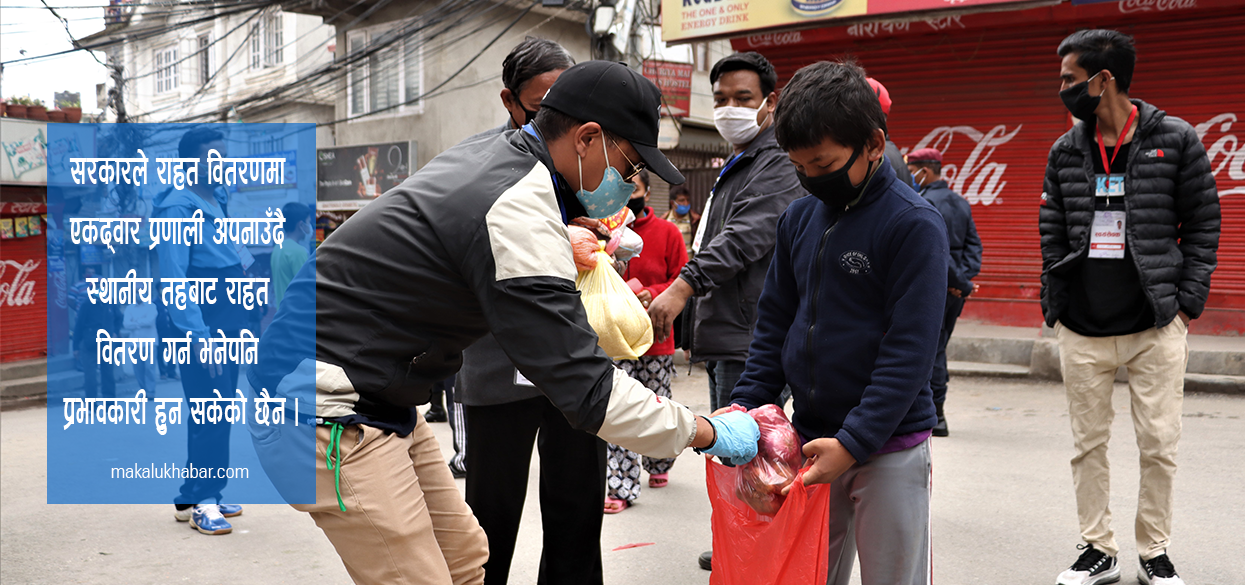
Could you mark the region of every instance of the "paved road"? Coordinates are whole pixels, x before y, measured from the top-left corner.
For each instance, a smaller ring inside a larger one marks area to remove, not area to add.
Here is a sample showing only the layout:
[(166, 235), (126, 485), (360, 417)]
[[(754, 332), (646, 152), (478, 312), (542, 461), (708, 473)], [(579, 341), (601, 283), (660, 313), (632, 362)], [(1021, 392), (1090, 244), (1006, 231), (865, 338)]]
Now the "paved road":
[[(172, 520), (172, 506), (45, 506), (45, 410), (33, 409), (0, 413), (0, 582), (19, 584), (215, 582), (257, 584), (294, 583), (302, 585), (350, 582), (331, 546), (309, 518), (285, 506), (248, 506), (231, 536), (205, 537)], [(937, 582), (955, 584), (1046, 584), (1077, 555), (1078, 536), (1069, 469), (1070, 437), (1061, 385), (979, 379), (953, 379), (948, 406), (952, 437), (935, 441), (934, 544)], [(1190, 585), (1242, 585), (1245, 578), (1245, 399), (1210, 395), (1186, 397), (1172, 556)], [(676, 463), (669, 488), (645, 491), (635, 507), (606, 519), (602, 543), (607, 584), (708, 584), (708, 574), (695, 566), (695, 557), (710, 544), (703, 461), (689, 451)], [(1112, 457), (1115, 474), (1113, 507), (1122, 550), (1124, 583), (1134, 583), (1136, 567), (1132, 533), (1138, 467), (1124, 387), (1119, 385)], [(533, 481), (510, 582), (522, 585), (534, 583), (539, 560), (540, 526)], [(675, 397), (703, 413), (709, 406), (703, 370), (682, 367), (675, 386)], [(443, 447), (450, 445), (447, 425), (435, 425)], [(650, 542), (651, 546), (613, 550), (621, 545)]]

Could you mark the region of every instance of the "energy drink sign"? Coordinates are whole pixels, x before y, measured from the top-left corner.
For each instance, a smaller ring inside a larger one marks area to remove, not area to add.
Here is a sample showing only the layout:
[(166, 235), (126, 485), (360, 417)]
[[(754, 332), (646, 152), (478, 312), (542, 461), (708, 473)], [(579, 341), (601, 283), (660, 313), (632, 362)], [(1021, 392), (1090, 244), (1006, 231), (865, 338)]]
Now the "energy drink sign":
[(390, 143), (317, 149), (317, 210), (358, 210), (381, 194), (404, 181), (413, 171), (415, 164), (413, 157), (413, 142)]
[(1003, 4), (1034, 4), (1033, 0), (762, 0), (662, 0), (663, 40), (669, 42), (736, 36), (752, 31), (833, 24), (834, 20), (876, 16), (897, 16), (904, 13), (937, 11), (952, 8), (959, 10), (979, 6)]

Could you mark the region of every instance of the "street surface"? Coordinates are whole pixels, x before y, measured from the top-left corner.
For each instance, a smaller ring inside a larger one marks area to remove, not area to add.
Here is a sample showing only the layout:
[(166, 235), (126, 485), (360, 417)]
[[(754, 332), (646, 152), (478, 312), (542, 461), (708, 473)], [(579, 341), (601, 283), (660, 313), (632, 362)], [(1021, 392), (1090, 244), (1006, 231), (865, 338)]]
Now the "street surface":
[[(0, 413), (0, 582), (5, 584), (144, 583), (345, 584), (350, 580), (330, 544), (308, 516), (281, 505), (246, 506), (244, 515), (233, 520), (233, 535), (204, 536), (173, 520), (171, 505), (83, 506), (45, 505), (45, 410), (41, 408)], [(953, 378), (947, 408), (952, 437), (934, 440), (933, 536), (936, 582), (947, 584), (1048, 584), (1076, 558), (1079, 540), (1070, 472), (1071, 442), (1062, 385), (981, 378)], [(1170, 553), (1182, 577), (1191, 585), (1242, 585), (1245, 573), (1245, 399), (1215, 395), (1186, 396), (1176, 490), (1175, 529)], [(709, 504), (704, 488), (704, 462), (689, 450), (678, 459), (667, 488), (644, 491), (634, 507), (605, 519), (602, 543), (606, 584), (708, 584), (709, 573), (697, 568), (696, 555), (710, 547)], [(1137, 567), (1132, 531), (1138, 467), (1125, 386), (1117, 385), (1112, 447), (1114, 524), (1121, 549), (1122, 583), (1135, 583)], [(510, 583), (534, 584), (542, 546), (534, 471)], [(709, 409), (704, 369), (682, 365), (674, 386), (674, 397), (702, 413)], [(451, 450), (448, 424), (434, 426), (445, 451)], [(176, 385), (163, 385), (160, 395), (176, 393)], [(655, 544), (618, 550), (614, 548), (639, 543)]]

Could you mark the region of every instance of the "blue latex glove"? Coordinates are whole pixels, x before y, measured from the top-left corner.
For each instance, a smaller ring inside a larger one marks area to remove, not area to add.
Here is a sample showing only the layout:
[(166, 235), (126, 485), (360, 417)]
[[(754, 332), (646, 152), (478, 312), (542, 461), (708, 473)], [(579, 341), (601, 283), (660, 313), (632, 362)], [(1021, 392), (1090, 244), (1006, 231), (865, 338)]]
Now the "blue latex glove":
[(701, 452), (717, 457), (734, 465), (744, 465), (757, 455), (759, 436), (759, 427), (753, 418), (745, 412), (739, 411), (731, 411), (712, 418), (707, 419), (714, 428), (716, 433), (715, 444)]

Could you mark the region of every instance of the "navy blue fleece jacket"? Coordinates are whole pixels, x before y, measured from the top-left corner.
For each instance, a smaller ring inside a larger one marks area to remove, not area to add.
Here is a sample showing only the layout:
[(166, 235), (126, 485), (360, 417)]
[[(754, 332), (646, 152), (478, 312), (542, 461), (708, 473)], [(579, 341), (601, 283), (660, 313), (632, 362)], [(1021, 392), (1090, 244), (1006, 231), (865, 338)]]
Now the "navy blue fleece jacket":
[(776, 249), (759, 302), (757, 327), (743, 375), (732, 393), (732, 402), (751, 409), (774, 401), (787, 383), (793, 389), (795, 427), (805, 438), (836, 437), (859, 462), (865, 461), (891, 437), (931, 429), (937, 421), (929, 381), (943, 317), (947, 283), (948, 242), (944, 220), (934, 207), (897, 179), (888, 162), (876, 172), (859, 202), (838, 213), (810, 195), (794, 202), (779, 220)]

